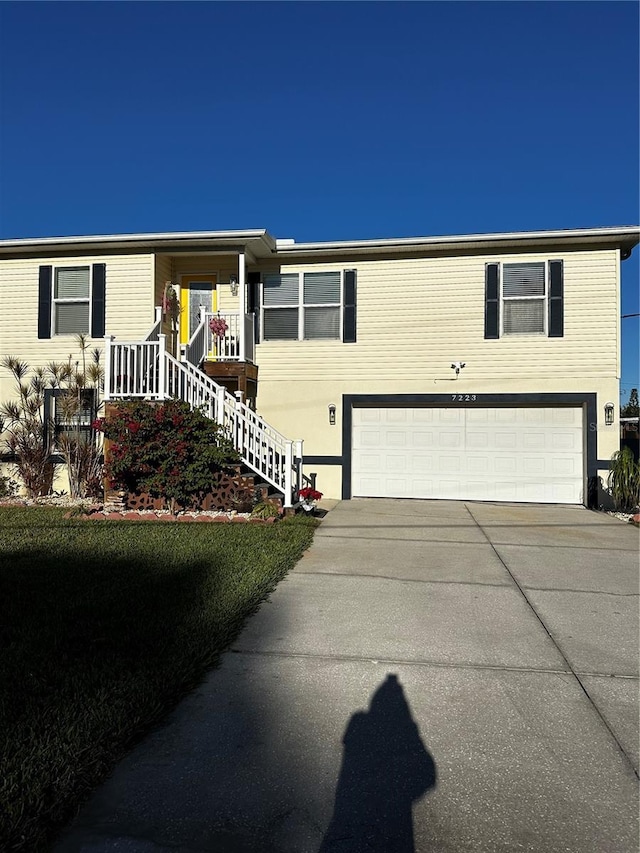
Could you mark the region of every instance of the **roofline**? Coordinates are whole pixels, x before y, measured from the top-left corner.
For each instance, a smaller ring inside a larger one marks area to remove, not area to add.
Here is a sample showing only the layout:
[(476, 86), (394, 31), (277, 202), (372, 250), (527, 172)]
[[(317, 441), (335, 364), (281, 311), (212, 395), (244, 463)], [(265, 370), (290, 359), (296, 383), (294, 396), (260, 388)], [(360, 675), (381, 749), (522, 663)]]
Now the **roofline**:
[(621, 226), (581, 229), (488, 233), (387, 239), (297, 243), (289, 240), (276, 242), (276, 255), (303, 254), (325, 254), (358, 250), (367, 252), (400, 251), (421, 248), (425, 249), (454, 246), (464, 246), (478, 248), (507, 244), (516, 245), (523, 243), (547, 243), (559, 240), (579, 242), (604, 242), (618, 245), (622, 244), (631, 249), (640, 242), (640, 226)]
[(502, 247), (529, 245), (547, 245), (558, 241), (579, 244), (605, 244), (630, 250), (640, 242), (640, 226), (621, 226), (580, 229), (489, 233), (339, 241), (297, 243), (293, 240), (277, 240), (265, 229), (214, 231), (168, 232), (82, 236), (69, 236), (0, 240), (0, 253), (14, 253), (22, 250), (34, 252), (55, 249), (75, 248), (79, 249), (122, 248), (156, 248), (194, 245), (202, 249), (201, 243), (253, 244), (252, 250), (257, 256), (272, 255), (282, 256), (347, 254), (355, 252), (366, 253), (399, 253), (417, 249), (430, 250), (453, 248), (481, 250)]
[(122, 245), (135, 244), (153, 245), (159, 247), (164, 243), (173, 245), (183, 242), (229, 241), (240, 243), (247, 243), (253, 241), (262, 241), (271, 252), (275, 249), (276, 242), (266, 229), (243, 230), (174, 232), (166, 232), (78, 236), (69, 236), (0, 240), (0, 249), (11, 250), (27, 249), (32, 250), (60, 247), (81, 246), (85, 247), (118, 244)]

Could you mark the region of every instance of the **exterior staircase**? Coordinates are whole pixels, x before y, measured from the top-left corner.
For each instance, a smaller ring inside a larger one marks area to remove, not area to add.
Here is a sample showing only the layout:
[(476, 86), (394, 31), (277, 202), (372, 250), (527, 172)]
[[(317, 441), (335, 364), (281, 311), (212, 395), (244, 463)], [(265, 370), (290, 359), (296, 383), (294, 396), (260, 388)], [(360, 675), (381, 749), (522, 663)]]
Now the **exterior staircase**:
[(211, 419), (222, 426), (231, 439), (244, 464), (282, 497), (282, 506), (286, 509), (293, 507), (302, 484), (302, 440), (295, 441), (288, 439), (276, 430), (241, 400), (206, 375), (194, 361), (192, 350), (189, 360), (179, 361), (167, 349), (166, 335), (161, 333), (161, 318), (157, 315), (156, 323), (143, 341), (119, 341), (110, 336), (106, 336), (104, 353), (105, 375), (104, 400), (112, 402), (137, 398), (152, 401), (175, 399), (186, 402), (192, 408), (199, 408)]

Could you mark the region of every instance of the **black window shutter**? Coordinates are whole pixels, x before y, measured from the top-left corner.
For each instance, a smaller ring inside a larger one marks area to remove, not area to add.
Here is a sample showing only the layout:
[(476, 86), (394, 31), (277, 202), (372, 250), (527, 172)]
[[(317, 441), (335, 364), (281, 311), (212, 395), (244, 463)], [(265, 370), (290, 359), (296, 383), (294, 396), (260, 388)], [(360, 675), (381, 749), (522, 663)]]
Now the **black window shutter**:
[(247, 311), (254, 314), (254, 329), (255, 343), (259, 343), (260, 337), (260, 289), (261, 273), (256, 271), (247, 272), (248, 293), (247, 304)]
[(102, 338), (105, 334), (105, 306), (106, 264), (92, 264), (91, 310), (91, 338)]
[(485, 275), (485, 324), (484, 335), (485, 339), (492, 339), (499, 338), (500, 318), (499, 266), (498, 264), (486, 264)]
[(38, 339), (51, 338), (52, 316), (51, 318), (52, 306), (52, 266), (40, 266), (39, 271), (38, 323)]
[(356, 270), (344, 270), (343, 326), (343, 342), (348, 343), (356, 343), (356, 334), (357, 312), (356, 308), (357, 288), (357, 274)]
[(562, 337), (564, 324), (563, 289), (563, 261), (559, 260), (549, 261), (549, 318), (548, 335), (551, 337)]

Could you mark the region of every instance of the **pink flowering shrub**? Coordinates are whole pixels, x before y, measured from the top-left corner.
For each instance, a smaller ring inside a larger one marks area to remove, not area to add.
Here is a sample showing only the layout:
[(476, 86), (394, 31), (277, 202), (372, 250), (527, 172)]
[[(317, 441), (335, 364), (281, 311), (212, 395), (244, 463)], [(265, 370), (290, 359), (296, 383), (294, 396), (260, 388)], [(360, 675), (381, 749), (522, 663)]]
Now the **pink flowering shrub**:
[(240, 458), (222, 428), (197, 410), (191, 410), (186, 403), (172, 401), (156, 406), (140, 401), (121, 404), (106, 417), (94, 420), (93, 428), (102, 432), (109, 441), (105, 462), (105, 473), (113, 485), (131, 492), (147, 493), (155, 497), (163, 497), (174, 510), (177, 505), (184, 506), (203, 497), (211, 489), (217, 475)]

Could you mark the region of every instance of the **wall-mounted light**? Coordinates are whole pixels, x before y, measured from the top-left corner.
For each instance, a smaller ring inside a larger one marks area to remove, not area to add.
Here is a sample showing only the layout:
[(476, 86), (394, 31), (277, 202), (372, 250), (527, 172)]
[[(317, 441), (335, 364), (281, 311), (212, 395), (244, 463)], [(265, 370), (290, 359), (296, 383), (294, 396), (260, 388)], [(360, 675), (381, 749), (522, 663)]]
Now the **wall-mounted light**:
[(604, 404), (605, 422), (606, 425), (612, 425), (614, 422), (614, 408), (615, 410), (614, 403), (608, 402)]
[(336, 425), (336, 404), (330, 403), (328, 407), (329, 419), (329, 425)]
[(232, 274), (230, 277), (230, 288), (232, 296), (235, 297), (238, 295), (238, 280), (237, 276)]

